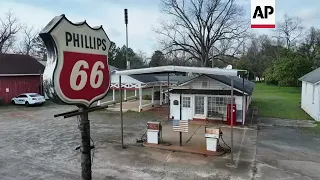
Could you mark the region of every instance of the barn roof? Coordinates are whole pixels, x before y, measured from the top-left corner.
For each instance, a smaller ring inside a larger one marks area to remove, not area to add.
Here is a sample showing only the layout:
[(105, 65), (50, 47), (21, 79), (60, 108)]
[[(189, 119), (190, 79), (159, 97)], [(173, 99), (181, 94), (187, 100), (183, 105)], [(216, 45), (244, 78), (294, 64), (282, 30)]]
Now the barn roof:
[(308, 73), (300, 78), (299, 79), (300, 81), (304, 81), (314, 84), (320, 82), (320, 68), (318, 68)]
[(44, 65), (43, 65), (34, 58), (30, 56), (26, 55), (16, 54), (0, 54), (0, 75), (3, 76), (25, 75), (38, 75), (44, 71), (45, 67)]

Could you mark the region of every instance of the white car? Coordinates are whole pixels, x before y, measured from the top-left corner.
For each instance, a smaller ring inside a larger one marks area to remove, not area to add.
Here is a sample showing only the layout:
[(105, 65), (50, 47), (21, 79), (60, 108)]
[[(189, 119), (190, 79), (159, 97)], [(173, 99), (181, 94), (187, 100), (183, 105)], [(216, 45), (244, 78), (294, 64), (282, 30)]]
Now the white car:
[(11, 103), (14, 104), (22, 104), (27, 106), (32, 105), (37, 105), (37, 104), (41, 105), (45, 103), (45, 97), (40, 95), (36, 93), (24, 93), (22, 94), (21, 94), (11, 99)]

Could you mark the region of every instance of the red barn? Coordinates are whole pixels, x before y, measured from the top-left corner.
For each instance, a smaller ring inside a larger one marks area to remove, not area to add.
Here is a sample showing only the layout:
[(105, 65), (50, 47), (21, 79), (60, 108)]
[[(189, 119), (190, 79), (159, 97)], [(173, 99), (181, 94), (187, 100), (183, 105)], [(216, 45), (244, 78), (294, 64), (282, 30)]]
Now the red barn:
[(30, 56), (26, 55), (14, 54), (0, 54), (0, 99), (2, 99), (2, 103), (6, 104), (10, 103), (11, 99), (19, 94), (33, 92), (43, 94), (42, 92), (42, 74), (45, 67), (34, 58)]

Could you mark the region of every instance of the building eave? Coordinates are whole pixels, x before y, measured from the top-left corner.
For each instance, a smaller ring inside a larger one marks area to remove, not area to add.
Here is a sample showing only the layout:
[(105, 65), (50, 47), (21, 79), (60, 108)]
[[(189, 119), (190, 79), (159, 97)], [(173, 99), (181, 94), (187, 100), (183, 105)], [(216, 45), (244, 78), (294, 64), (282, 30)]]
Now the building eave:
[(142, 74), (161, 73), (180, 72), (194, 73), (205, 74), (228, 75), (226, 76), (238, 76), (238, 72), (246, 72), (246, 70), (228, 69), (213, 68), (199, 67), (195, 67), (175, 66), (160, 66), (158, 67), (145, 68), (137, 69), (132, 69), (128, 70), (116, 71), (115, 74), (122, 75), (127, 75)]
[(43, 75), (41, 74), (0, 74), (0, 77), (4, 77), (13, 76), (32, 76)]

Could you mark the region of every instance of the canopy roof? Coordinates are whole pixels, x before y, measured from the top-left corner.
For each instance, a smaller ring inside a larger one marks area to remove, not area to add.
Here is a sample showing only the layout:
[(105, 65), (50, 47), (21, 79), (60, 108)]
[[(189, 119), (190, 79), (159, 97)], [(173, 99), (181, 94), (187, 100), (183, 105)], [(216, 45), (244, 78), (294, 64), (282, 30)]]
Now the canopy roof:
[(246, 72), (246, 70), (228, 69), (213, 68), (201, 67), (195, 67), (175, 66), (160, 66), (158, 67), (154, 67), (137, 69), (123, 70), (119, 71), (115, 69), (115, 74), (120, 75), (126, 75), (145, 74), (165, 73), (181, 72), (192, 73), (206, 74), (217, 75), (236, 76), (238, 75), (238, 72)]

